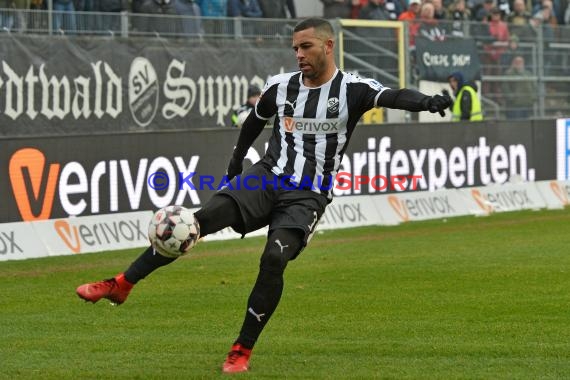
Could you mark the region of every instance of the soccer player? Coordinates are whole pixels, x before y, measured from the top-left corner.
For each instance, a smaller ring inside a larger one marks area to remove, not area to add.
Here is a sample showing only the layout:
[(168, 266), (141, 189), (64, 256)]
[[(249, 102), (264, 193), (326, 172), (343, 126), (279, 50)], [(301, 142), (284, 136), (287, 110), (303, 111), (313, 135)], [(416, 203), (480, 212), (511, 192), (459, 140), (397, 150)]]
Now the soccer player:
[[(258, 276), (248, 299), (242, 328), (221, 369), (227, 373), (247, 371), (252, 350), (264, 327), (277, 307), (284, 287), (283, 275), (288, 262), (296, 258), (306, 245), (332, 196), (331, 187), (350, 138), (361, 116), (374, 107), (387, 107), (417, 112), (422, 111), (439, 112), (442, 116), (451, 103), (449, 96), (440, 95), (428, 96), (412, 89), (389, 89), (374, 80), (361, 78), (337, 69), (334, 57), (334, 32), (331, 24), (325, 19), (309, 18), (298, 23), (293, 31), (292, 45), (298, 64), (299, 71), (276, 75), (268, 80), (254, 109), (245, 120), (227, 170), (227, 174), (233, 185), (242, 171), (242, 163), (249, 148), (262, 131), (267, 121), (276, 116), (266, 155), (242, 174), (248, 177), (248, 188), (229, 186), (218, 192), (195, 214), (203, 237), (229, 226), (239, 233), (245, 234), (269, 225), (267, 240), (261, 257)], [(117, 304), (123, 303), (134, 285), (155, 270), (174, 261), (150, 247), (124, 271), (108, 280), (82, 285), (75, 290), (80, 297), (92, 303), (105, 298)]]

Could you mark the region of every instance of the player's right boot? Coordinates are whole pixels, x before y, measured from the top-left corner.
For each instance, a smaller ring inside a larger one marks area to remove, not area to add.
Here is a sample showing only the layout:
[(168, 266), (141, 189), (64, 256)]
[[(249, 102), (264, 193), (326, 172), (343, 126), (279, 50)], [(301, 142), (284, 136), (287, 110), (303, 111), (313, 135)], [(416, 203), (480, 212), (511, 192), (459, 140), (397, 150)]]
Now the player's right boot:
[(239, 343), (235, 343), (232, 347), (223, 365), (222, 370), (225, 373), (234, 373), (245, 372), (249, 370), (249, 359), (251, 355), (252, 350), (244, 347)]
[(77, 295), (86, 301), (95, 303), (102, 298), (110, 300), (113, 304), (120, 305), (126, 300), (133, 286), (134, 285), (126, 280), (123, 273), (121, 273), (113, 278), (97, 282), (84, 284), (78, 287), (76, 290)]

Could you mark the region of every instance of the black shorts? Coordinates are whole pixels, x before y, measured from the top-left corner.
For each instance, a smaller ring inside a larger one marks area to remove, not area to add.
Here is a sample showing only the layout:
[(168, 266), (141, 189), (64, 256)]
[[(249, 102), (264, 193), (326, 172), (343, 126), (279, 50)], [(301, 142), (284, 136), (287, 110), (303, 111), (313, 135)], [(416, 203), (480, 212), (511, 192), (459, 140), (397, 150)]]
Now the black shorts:
[(267, 164), (260, 161), (252, 166), (241, 174), (240, 178), (235, 178), (231, 181), (231, 185), (219, 191), (213, 196), (228, 196), (235, 200), (240, 210), (244, 226), (232, 226), (236, 231), (243, 235), (269, 225), (269, 232), (281, 228), (289, 228), (302, 230), (304, 234), (303, 247), (307, 244), (319, 220), (322, 216), (328, 203), (325, 196), (309, 190), (292, 189), (288, 186), (284, 186), (281, 180), (273, 174)]

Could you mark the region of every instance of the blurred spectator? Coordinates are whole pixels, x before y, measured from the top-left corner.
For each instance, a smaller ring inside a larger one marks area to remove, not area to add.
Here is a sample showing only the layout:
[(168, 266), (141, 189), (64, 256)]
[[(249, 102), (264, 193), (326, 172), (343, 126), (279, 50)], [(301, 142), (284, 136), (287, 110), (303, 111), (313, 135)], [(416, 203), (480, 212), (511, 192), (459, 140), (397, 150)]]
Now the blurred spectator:
[(231, 120), (231, 126), (237, 128), (241, 128), (243, 123), (254, 107), (261, 94), (261, 90), (256, 86), (253, 85), (248, 88), (247, 93), (247, 98), (245, 103), (232, 113)]
[(524, 52), (524, 51), (520, 46), (519, 39), (517, 35), (511, 34), (509, 38), (507, 49), (503, 53), (500, 58), (500, 64), (503, 72), (511, 66), (512, 61), (515, 56), (522, 56), (525, 60), (525, 62), (529, 62), (527, 61), (529, 54)]
[(531, 14), (532, 13), (534, 15), (540, 12), (544, 8), (550, 8), (551, 18), (549, 22), (554, 25), (560, 24), (563, 22), (561, 16), (562, 11), (561, 10), (559, 1), (554, 0), (541, 0), (534, 2)]
[(199, 5), (201, 14), (203, 18), (201, 21), (205, 35), (230, 34), (234, 33), (232, 24), (228, 21), (221, 19), (227, 17), (228, 11), (228, 0), (197, 0), (197, 4)]
[(533, 12), (533, 18), (536, 17), (541, 18), (544, 24), (548, 24), (554, 29), (558, 25), (558, 21), (556, 16), (554, 12), (553, 3), (551, 0), (542, 0), (542, 6)]
[(75, 33), (77, 28), (76, 25), (76, 17), (74, 4), (72, 0), (53, 0), (53, 29), (56, 31), (60, 31), (70, 33)]
[(359, 19), (360, 10), (365, 6), (368, 4), (368, 0), (352, 0), (352, 5), (351, 18), (355, 19)]
[(434, 7), (434, 18), (438, 20), (444, 20), (448, 19), (447, 9), (444, 8), (442, 0), (431, 0), (432, 3)]
[(510, 4), (510, 0), (496, 0), (497, 2), (496, 7), (500, 9), (501, 11), (502, 19), (505, 20), (507, 16), (511, 13)]
[(554, 42), (555, 37), (555, 33), (553, 24), (554, 20), (551, 13), (551, 8), (545, 6), (543, 9), (534, 14), (531, 18), (529, 22), (531, 26), (534, 30), (537, 35), (538, 33), (538, 29), (542, 28), (542, 35), (546, 43)]
[(368, 4), (361, 9), (359, 16), (360, 19), (375, 20), (389, 20), (390, 16), (385, 6), (385, 0), (369, 0)]
[(448, 30), (451, 36), (460, 37), (465, 37), (465, 28), (468, 27), (468, 24), (471, 17), (470, 10), (466, 8), (465, 0), (456, 0), (450, 5), (448, 15), (448, 19), (451, 20)]
[(528, 119), (533, 113), (533, 108), (537, 98), (537, 90), (535, 81), (532, 77), (532, 73), (525, 68), (525, 62), (523, 56), (515, 56), (512, 61), (510, 67), (506, 70), (504, 74), (510, 76), (519, 78), (519, 80), (513, 81), (507, 81), (503, 83), (504, 88), (503, 91), (506, 102), (506, 115), (508, 119)]
[(263, 15), (259, 4), (257, 0), (228, 0), (228, 17), (242, 17), (261, 18)]
[(175, 0), (175, 9), (178, 15), (185, 16), (192, 16), (192, 18), (185, 18), (180, 21), (181, 25), (181, 30), (184, 34), (191, 35), (199, 35), (204, 33), (202, 28), (201, 21), (198, 17), (202, 16), (201, 15), (201, 11), (199, 7), (194, 0)]
[[(128, 1), (124, 0), (94, 0), (99, 3), (99, 11), (107, 13), (99, 18), (100, 20), (99, 25), (102, 30), (121, 31), (121, 17), (120, 13), (124, 11), (128, 10)], [(96, 17), (95, 21), (96, 23), (99, 21)]]
[(483, 22), (483, 21), (487, 20), (490, 15), (491, 10), (494, 8), (494, 0), (484, 0), (482, 4), (474, 9), (473, 16), (474, 17), (474, 21)]
[(17, 21), (16, 28), (19, 32), (23, 32), (27, 30), (28, 25), (29, 9), (30, 11), (31, 1), (29, 0), (13, 0), (13, 3), (16, 10), (16, 19)]
[(296, 10), (293, 2), (284, 0), (259, 0), (259, 2), (264, 18), (284, 19), (287, 18), (287, 13), (288, 11), (291, 18), (296, 18)]
[(565, 11), (564, 14), (563, 19), (563, 23), (568, 26), (570, 26), (570, 1), (569, 1)]
[(327, 19), (332, 19), (337, 18), (346, 19), (351, 18), (352, 12), (353, 0), (320, 0), (323, 4), (323, 17)]
[(415, 36), (417, 35), (420, 24), (417, 20), (419, 18), (419, 14), (421, 7), (421, 0), (410, 0), (408, 8), (406, 11), (402, 12), (398, 18), (399, 21), (407, 22), (408, 26), (409, 34), (409, 44), (411, 49), (415, 49)]
[(400, 1), (401, 0), (385, 0), (385, 7), (389, 14), (389, 20), (391, 20), (396, 21), (401, 13), (405, 10)]
[(100, 11), (96, 7), (94, 0), (73, 0), (76, 13), (76, 21), (78, 30), (84, 32), (90, 32), (99, 29), (99, 20), (98, 14), (92, 12)]
[(530, 13), (526, 9), (525, 0), (514, 0), (513, 5), (513, 10), (507, 17), (507, 21), (509, 25), (510, 32), (517, 35), (521, 41), (530, 41), (534, 40), (534, 34), (530, 25), (529, 21), (531, 17)]
[(138, 11), (143, 15), (137, 18), (137, 27), (140, 31), (163, 34), (178, 33), (180, 30), (179, 24), (177, 19), (166, 19), (155, 16), (166, 15), (176, 15), (177, 13), (173, 3), (171, 2), (176, 0), (142, 0), (137, 7)]
[(496, 64), (499, 62), (501, 54), (506, 50), (507, 46), (506, 46), (509, 39), (509, 29), (507, 23), (502, 20), (502, 11), (498, 8), (493, 8), (489, 19), (487, 23), (489, 31), (490, 40), (486, 41), (484, 48), (487, 58), (487, 63)]
[(399, 15), (398, 20), (401, 21), (407, 21), (416, 19), (419, 15), (419, 11), (421, 7), (421, 0), (410, 0), (409, 3), (407, 10), (404, 11)]
[(226, 17), (228, 12), (228, 0), (197, 0), (198, 6), (200, 7), (201, 15), (204, 17)]
[(556, 57), (555, 52), (549, 51), (548, 46), (549, 48), (550, 43), (556, 42), (556, 38), (554, 28), (551, 23), (547, 21), (550, 17), (550, 8), (546, 7), (536, 14), (531, 17), (530, 24), (537, 36), (541, 36), (545, 44), (545, 48), (543, 56), (544, 69), (544, 73), (548, 75), (552, 74), (551, 70), (555, 64)]
[(427, 38), (432, 41), (441, 41), (445, 40), (446, 32), (444, 28), (442, 28), (438, 20), (434, 16), (435, 9), (432, 3), (427, 2), (422, 5), (420, 12), (420, 25), (418, 31), (418, 36), (421, 36)]
[[(509, 37), (508, 24), (501, 19), (502, 13), (500, 9), (496, 7), (492, 9), (489, 19), (486, 23), (488, 27), (488, 33), (489, 37), (483, 41), (483, 45), (484, 53), (481, 58), (483, 73), (486, 75), (501, 75), (503, 69), (500, 63), (501, 56), (507, 48)], [(494, 81), (484, 81), (482, 87), (482, 93), (491, 95), (500, 100), (501, 88), (499, 83)]]
[(9, 31), (13, 28), (14, 24), (14, 15), (11, 10), (14, 6), (13, 0), (0, 0), (0, 9), (6, 9), (7, 11), (0, 13), (0, 28), (5, 31)]
[[(478, 121), (483, 120), (483, 114), (480, 100), (477, 94), (478, 89), (476, 83), (465, 82), (463, 74), (460, 72), (453, 72), (448, 78), (448, 82), (453, 92), (455, 99), (452, 108), (452, 121)], [(447, 94), (445, 90), (443, 94)]]

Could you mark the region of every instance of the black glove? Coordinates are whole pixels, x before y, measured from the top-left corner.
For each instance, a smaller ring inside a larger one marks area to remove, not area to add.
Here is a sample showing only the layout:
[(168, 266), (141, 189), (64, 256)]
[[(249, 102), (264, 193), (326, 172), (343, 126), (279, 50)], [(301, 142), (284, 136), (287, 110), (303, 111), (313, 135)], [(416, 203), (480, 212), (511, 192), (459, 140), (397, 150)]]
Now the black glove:
[(234, 177), (242, 173), (243, 169), (243, 159), (235, 158), (237, 157), (232, 157), (229, 163), (227, 170), (227, 177), (228, 181), (232, 180)]
[(450, 94), (448, 90), (447, 89), (443, 89), (442, 92), (443, 95), (446, 96), (450, 96)]
[(445, 94), (443, 95), (435, 95), (431, 97), (426, 98), (424, 102), (424, 106), (429, 112), (434, 113), (438, 112), (442, 117), (446, 116), (444, 110), (448, 108), (453, 104), (452, 100), (450, 96)]

